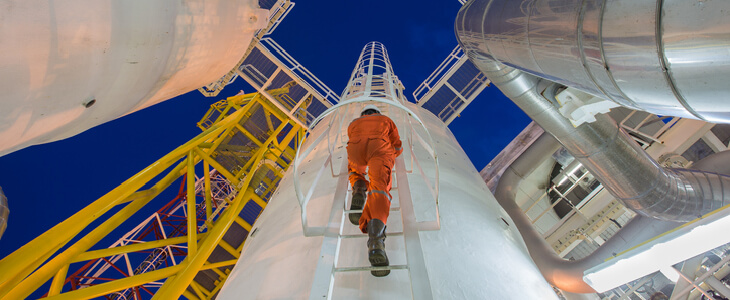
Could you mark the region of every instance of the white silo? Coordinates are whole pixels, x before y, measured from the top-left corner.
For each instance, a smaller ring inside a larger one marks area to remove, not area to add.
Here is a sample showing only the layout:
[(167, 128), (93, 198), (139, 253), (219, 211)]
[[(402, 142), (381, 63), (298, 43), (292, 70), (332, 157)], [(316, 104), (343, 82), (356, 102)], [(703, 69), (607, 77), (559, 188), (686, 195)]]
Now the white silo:
[[(217, 299), (523, 299), (556, 299), (556, 295), (530, 259), (519, 233), (508, 216), (498, 204), (452, 134), (442, 121), (429, 112), (405, 100), (400, 82), (394, 74), (385, 49), (381, 43), (371, 42), (365, 46), (340, 103), (326, 111), (309, 133), (307, 141), (302, 145), (295, 165), (282, 180), (278, 190), (252, 229), (239, 260)], [(365, 104), (375, 104), (397, 124), (405, 150), (396, 160), (391, 211), (388, 221), (386, 248), (390, 261), (391, 274), (385, 277), (371, 276), (365, 242), (368, 238), (347, 220), (350, 192), (347, 176), (347, 127)]]

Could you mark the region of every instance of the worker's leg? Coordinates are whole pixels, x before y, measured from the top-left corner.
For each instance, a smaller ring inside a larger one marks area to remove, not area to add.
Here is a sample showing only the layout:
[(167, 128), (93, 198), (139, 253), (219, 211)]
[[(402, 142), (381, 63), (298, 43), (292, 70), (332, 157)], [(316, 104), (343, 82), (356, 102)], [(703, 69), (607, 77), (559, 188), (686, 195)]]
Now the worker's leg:
[[(369, 183), (365, 177), (367, 166), (363, 165), (358, 165), (351, 161), (348, 161), (349, 178), (352, 188), (352, 194), (350, 210), (358, 210), (363, 209), (366, 199), (366, 195)], [(353, 225), (358, 225), (361, 217), (361, 213), (351, 213), (347, 216)]]
[(369, 184), (367, 178), (365, 177), (367, 174), (367, 165), (358, 165), (356, 164), (352, 161), (348, 161), (348, 166), (349, 176), (348, 176), (351, 186), (353, 186), (359, 181), (363, 181)]
[[(358, 142), (356, 143), (348, 143), (347, 147), (348, 161), (349, 180), (352, 187), (352, 194), (350, 210), (362, 210), (366, 200), (366, 194), (369, 183), (365, 177), (367, 169), (367, 142)], [(358, 225), (361, 217), (361, 213), (351, 213), (347, 215), (352, 225)]]
[(386, 225), (390, 207), (391, 171), (394, 163), (394, 159), (392, 155), (379, 155), (371, 158), (369, 162), (368, 161), (370, 182), (367, 200), (363, 209), (363, 214), (359, 221), (361, 231), (367, 234), (367, 223), (372, 219), (378, 219)]
[[(370, 189), (360, 222), (360, 227), (363, 232), (368, 234), (368, 239), (367, 243), (368, 251), (368, 259), (372, 266), (389, 266), (389, 261), (385, 249), (384, 242), (386, 238), (386, 223), (389, 215), (390, 203), (391, 198), (389, 193), (391, 186), (391, 172), (393, 165), (393, 155), (388, 154), (386, 155), (381, 155), (371, 158), (368, 164), (370, 171)], [(371, 275), (378, 277), (386, 276), (391, 272), (388, 270), (372, 270)]]

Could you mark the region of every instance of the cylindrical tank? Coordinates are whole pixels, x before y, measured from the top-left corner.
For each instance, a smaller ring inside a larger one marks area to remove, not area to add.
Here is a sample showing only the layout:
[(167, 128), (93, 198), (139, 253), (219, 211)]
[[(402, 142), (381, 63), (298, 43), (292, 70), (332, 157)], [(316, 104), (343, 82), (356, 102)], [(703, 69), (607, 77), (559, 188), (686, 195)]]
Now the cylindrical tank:
[(69, 137), (92, 127), (195, 89), (215, 81), (227, 73), (240, 61), (251, 41), (255, 30), (266, 25), (268, 11), (259, 9), (257, 0), (228, 1), (220, 0), (170, 0), (154, 1), (132, 0), (119, 1), (107, 0), (81, 1), (7, 0), (0, 3), (0, 88), (3, 92), (0, 101), (0, 156), (31, 145), (49, 142)]
[[(530, 259), (520, 235), (513, 223), (488, 190), (481, 177), (444, 123), (428, 111), (407, 103), (407, 107), (418, 115), (433, 138), (439, 161), (439, 191), (440, 229), (418, 233), (433, 299), (556, 299), (556, 295)], [(295, 194), (293, 172), (290, 168), (265, 210), (256, 222), (246, 242), (239, 260), (220, 293), (217, 299), (311, 299), (317, 296), (309, 294), (314, 285), (323, 284), (315, 282), (315, 274), (325, 239), (321, 236), (307, 237), (303, 234), (300, 205)], [(325, 137), (304, 160), (296, 171), (305, 194), (319, 175), (307, 212), (309, 227), (325, 226), (329, 219), (338, 182), (348, 172), (341, 169), (346, 157), (344, 143), (328, 144)], [(418, 133), (419, 125), (403, 111), (388, 105), (379, 104), (385, 113), (397, 123), (404, 146), (404, 157), (409, 188), (418, 221), (435, 220), (435, 201), (420, 171), (419, 164), (432, 186), (435, 165), (410, 129), (412, 123)], [(372, 276), (369, 271), (334, 273), (330, 296), (334, 299), (412, 299), (409, 270), (393, 270), (390, 275), (380, 278)], [(331, 127), (330, 141), (346, 137), (345, 130), (350, 120), (357, 118), (364, 103), (354, 103), (341, 109), (325, 118), (310, 133), (310, 138), (301, 148), (307, 150), (317, 137)], [(343, 238), (338, 242), (337, 267), (368, 266), (365, 238)], [(389, 236), (385, 243), (392, 265), (409, 263), (411, 259), (405, 257), (403, 236)], [(388, 220), (387, 233), (403, 231), (401, 213), (393, 210)], [(342, 235), (358, 234), (359, 230), (344, 217)], [(392, 206), (408, 201), (400, 198), (405, 187), (395, 185)], [(332, 168), (327, 167), (318, 175), (330, 154), (332, 149)], [(419, 162), (411, 163), (411, 155)], [(331, 126), (342, 126), (340, 131)]]

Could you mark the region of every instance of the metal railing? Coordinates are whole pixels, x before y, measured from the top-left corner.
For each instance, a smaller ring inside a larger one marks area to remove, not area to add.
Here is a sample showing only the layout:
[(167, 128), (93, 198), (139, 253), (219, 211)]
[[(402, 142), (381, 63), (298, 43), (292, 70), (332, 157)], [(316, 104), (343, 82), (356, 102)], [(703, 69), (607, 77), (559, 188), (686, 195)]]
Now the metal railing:
[(431, 75), (414, 90), (413, 95), (416, 102), (417, 103), (435, 88), (437, 82), (450, 71), (453, 67), (457, 65), (458, 61), (464, 56), (464, 51), (458, 44), (442, 63), (433, 71)]
[(269, 11), (267, 26), (254, 32), (254, 38), (244, 54), (234, 68), (221, 78), (205, 86), (198, 88), (198, 91), (207, 97), (215, 97), (229, 84), (233, 82), (239, 76), (236, 72), (243, 62), (263, 37), (272, 33), (291, 10), (294, 6), (294, 3), (289, 0), (279, 0)]
[(321, 98), (326, 100), (329, 104), (333, 105), (337, 104), (340, 100), (336, 93), (335, 93), (324, 83), (292, 57), (277, 43), (272, 39), (268, 37), (261, 39), (260, 43), (272, 54), (287, 68), (315, 90)]

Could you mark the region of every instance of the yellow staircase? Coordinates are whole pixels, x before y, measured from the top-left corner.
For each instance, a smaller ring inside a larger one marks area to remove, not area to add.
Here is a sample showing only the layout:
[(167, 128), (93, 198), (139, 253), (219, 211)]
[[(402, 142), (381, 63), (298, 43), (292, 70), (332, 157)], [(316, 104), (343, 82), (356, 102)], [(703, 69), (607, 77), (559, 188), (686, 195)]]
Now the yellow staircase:
[[(240, 254), (247, 236), (255, 234), (254, 222), (267, 203), (283, 174), (294, 158), (296, 146), (304, 135), (302, 120), (293, 120), (259, 93), (233, 96), (214, 104), (199, 124), (204, 132), (171, 152), (127, 180), (110, 192), (0, 261), (0, 299), (25, 299), (50, 280), (49, 299), (76, 299), (100, 297), (136, 287), (145, 289), (155, 299), (173, 299), (183, 296), (189, 299), (212, 299), (219, 291)], [(130, 224), (123, 224), (180, 178), (185, 179), (186, 199), (195, 201), (186, 201), (187, 223), (185, 235), (151, 241), (142, 241), (105, 249), (99, 242), (117, 229)], [(180, 263), (153, 268), (144, 273), (131, 272), (127, 275), (77, 289), (68, 284), (69, 269), (80, 264), (97, 260), (106, 260), (142, 251), (152, 251), (170, 246), (187, 249), (187, 255)], [(213, 169), (223, 176), (235, 191), (219, 205), (212, 203), (210, 174)], [(288, 109), (287, 94), (290, 84), (267, 92)], [(202, 192), (196, 192), (196, 177), (203, 179)], [(224, 209), (213, 210), (216, 205)], [(307, 103), (298, 104), (306, 108)]]

